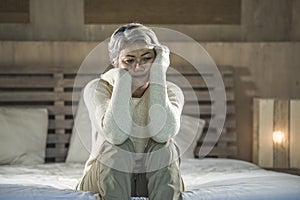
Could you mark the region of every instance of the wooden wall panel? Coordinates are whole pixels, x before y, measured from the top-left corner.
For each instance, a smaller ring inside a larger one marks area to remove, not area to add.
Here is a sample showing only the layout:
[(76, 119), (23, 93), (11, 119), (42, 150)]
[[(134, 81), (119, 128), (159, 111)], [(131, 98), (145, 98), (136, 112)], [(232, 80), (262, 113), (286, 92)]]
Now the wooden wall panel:
[(290, 167), (293, 168), (300, 168), (300, 143), (299, 145), (300, 137), (300, 101), (294, 100), (292, 100), (290, 104), (290, 110), (291, 108), (290, 117), (290, 162)]
[(29, 15), (29, 0), (1, 0), (0, 3), (0, 23), (29, 23), (30, 20)]
[(274, 132), (279, 131), (281, 131), (284, 137), (284, 138), (281, 144), (278, 144), (274, 142), (273, 147), (274, 167), (277, 168), (289, 168), (289, 120), (289, 112), (290, 114), (289, 101), (287, 100), (275, 100), (274, 105), (274, 119), (273, 130)]
[[(259, 156), (258, 160), (258, 164), (261, 166), (268, 167), (272, 167), (273, 165), (273, 142), (272, 138), (273, 128), (273, 119), (274, 105), (274, 101), (272, 100), (267, 100), (263, 101), (259, 101), (259, 119), (258, 124), (260, 124), (259, 128), (258, 129), (258, 145), (258, 156)], [(261, 126), (262, 123), (265, 126)]]
[(191, 0), (187, 1), (177, 0), (154, 0), (150, 1), (132, 0), (112, 0), (108, 1), (104, 0), (85, 0), (84, 2), (85, 10), (84, 8), (85, 24), (107, 24), (111, 23), (115, 24), (133, 22), (137, 22), (151, 24), (240, 24), (241, 20), (241, 0)]

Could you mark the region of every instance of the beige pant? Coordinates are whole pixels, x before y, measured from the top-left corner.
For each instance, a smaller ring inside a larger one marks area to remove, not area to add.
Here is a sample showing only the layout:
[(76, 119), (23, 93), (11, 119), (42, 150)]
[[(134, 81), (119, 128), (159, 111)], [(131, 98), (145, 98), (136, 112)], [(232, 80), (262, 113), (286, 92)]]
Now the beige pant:
[[(128, 200), (132, 197), (149, 197), (150, 200), (181, 200), (182, 198), (181, 194), (184, 190), (179, 168), (180, 160), (178, 159), (179, 151), (175, 144), (171, 141), (166, 143), (158, 143), (150, 139), (145, 150), (146, 155), (138, 165), (144, 167), (144, 173), (130, 173), (118, 170), (114, 167), (110, 167), (105, 164), (108, 161), (114, 160), (114, 156), (118, 161), (116, 166), (122, 165), (127, 166), (129, 162), (127, 158), (121, 159), (115, 148), (115, 146), (106, 141), (102, 146), (99, 155), (100, 161), (96, 160), (92, 163), (91, 167), (85, 174), (79, 183), (77, 189), (85, 191), (90, 191), (100, 195), (101, 199), (108, 200)], [(134, 147), (129, 138), (122, 144), (117, 146), (119, 148), (128, 152), (134, 152)], [(172, 160), (170, 164), (160, 167), (160, 165), (167, 160)], [(147, 169), (150, 165), (151, 167), (152, 172)], [(158, 170), (153, 170), (156, 166)], [(158, 153), (155, 156), (155, 151)]]

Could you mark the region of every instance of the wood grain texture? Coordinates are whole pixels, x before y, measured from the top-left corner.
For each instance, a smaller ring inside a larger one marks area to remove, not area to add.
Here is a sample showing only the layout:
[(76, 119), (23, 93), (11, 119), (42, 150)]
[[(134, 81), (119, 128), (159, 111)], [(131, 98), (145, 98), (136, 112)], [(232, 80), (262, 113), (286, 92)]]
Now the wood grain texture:
[(274, 142), (273, 150), (274, 152), (273, 157), (274, 155), (274, 160), (273, 160), (275, 169), (276, 168), (289, 168), (289, 160), (290, 162), (289, 155), (289, 123), (290, 113), (289, 115), (290, 105), (289, 100), (275, 100), (274, 105), (274, 125), (273, 130), (276, 131), (280, 131), (283, 133), (284, 137), (282, 143), (276, 143)]
[(300, 153), (299, 155), (300, 149), (300, 144), (299, 146), (300, 140), (300, 100), (291, 100), (290, 105), (290, 151), (289, 149), (290, 157), (290, 167), (292, 168), (296, 168), (300, 169)]
[(241, 20), (241, 0), (189, 0), (189, 2), (178, 0), (166, 0), (162, 1), (156, 0), (149, 1), (131, 0), (112, 0), (108, 1), (102, 0), (84, 0), (84, 8), (85, 24), (108, 24), (110, 23), (115, 24), (133, 22), (138, 22), (150, 24), (240, 24)]
[(30, 22), (29, 9), (29, 0), (1, 0), (0, 3), (0, 23), (28, 23)]
[(274, 104), (274, 100), (272, 99), (264, 99), (259, 102), (259, 124), (258, 128), (259, 133), (258, 138), (258, 164), (263, 167), (272, 167), (273, 165), (273, 141), (272, 137), (273, 131), (273, 122)]
[(255, 164), (259, 164), (258, 163), (259, 150), (258, 152), (259, 145), (259, 122), (260, 118), (259, 111), (259, 100), (255, 98), (254, 97), (253, 104), (253, 134), (252, 151), (252, 160)]
[[(281, 169), (300, 169), (300, 159), (299, 155), (300, 149), (299, 145), (300, 137), (299, 131), (300, 129), (300, 100), (265, 99), (263, 98), (254, 98), (253, 111), (253, 162), (254, 162), (262, 167)], [(283, 135), (283, 139), (281, 143), (275, 142), (273, 139), (273, 132), (280, 131)]]

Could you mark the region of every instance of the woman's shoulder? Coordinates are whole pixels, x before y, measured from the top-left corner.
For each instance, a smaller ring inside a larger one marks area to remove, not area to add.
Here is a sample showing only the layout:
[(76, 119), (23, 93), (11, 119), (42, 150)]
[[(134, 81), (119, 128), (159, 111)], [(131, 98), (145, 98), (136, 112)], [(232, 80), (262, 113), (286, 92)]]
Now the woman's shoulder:
[(102, 91), (104, 90), (110, 92), (108, 93), (112, 93), (113, 87), (107, 80), (100, 78), (97, 83), (97, 85), (96, 90), (101, 91), (102, 89)]
[(106, 80), (100, 78), (96, 78), (88, 82), (84, 88), (84, 96), (94, 97), (92, 96), (96, 95), (98, 96), (100, 95), (111, 96), (111, 95), (113, 88)]
[(101, 78), (96, 78), (91, 80), (85, 85), (84, 89), (87, 90), (91, 90), (91, 89), (93, 90), (103, 88), (112, 88), (112, 85), (106, 80), (100, 77)]

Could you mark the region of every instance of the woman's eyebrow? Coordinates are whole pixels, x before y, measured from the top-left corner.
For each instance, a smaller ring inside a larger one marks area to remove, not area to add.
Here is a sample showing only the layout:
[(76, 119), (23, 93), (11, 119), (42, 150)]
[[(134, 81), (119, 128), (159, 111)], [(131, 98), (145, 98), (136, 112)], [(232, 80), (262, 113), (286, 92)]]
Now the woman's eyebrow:
[(126, 57), (136, 57), (133, 55), (126, 55)]
[[(152, 52), (146, 52), (141, 55), (142, 56), (144, 56), (151, 53)], [(126, 57), (136, 57), (133, 55), (126, 55)]]
[(150, 52), (146, 52), (141, 55), (142, 56), (152, 53)]

